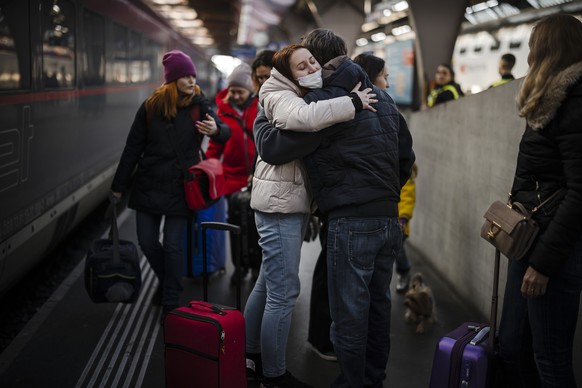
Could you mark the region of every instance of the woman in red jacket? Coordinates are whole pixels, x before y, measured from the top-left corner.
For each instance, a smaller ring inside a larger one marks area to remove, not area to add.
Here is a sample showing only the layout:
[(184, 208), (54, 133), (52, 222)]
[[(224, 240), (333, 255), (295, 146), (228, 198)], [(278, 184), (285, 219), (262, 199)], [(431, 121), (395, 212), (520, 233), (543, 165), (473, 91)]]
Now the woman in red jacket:
[(226, 182), (225, 189), (225, 196), (238, 191), (247, 186), (248, 180), (252, 172), (256, 152), (253, 134), (253, 125), (258, 109), (258, 99), (254, 96), (250, 65), (243, 63), (236, 67), (228, 78), (227, 88), (218, 93), (216, 97), (217, 113), (220, 119), (230, 127), (232, 135), (226, 143), (220, 143), (211, 139), (206, 153), (207, 157), (221, 159), (223, 165)]
[[(208, 157), (221, 159), (225, 176), (225, 195), (228, 200), (228, 222), (237, 225), (242, 225), (241, 217), (247, 217), (250, 210), (250, 203), (245, 200), (246, 196), (230, 196), (247, 187), (252, 177), (256, 152), (253, 131), (253, 126), (258, 110), (258, 99), (255, 94), (251, 73), (251, 67), (244, 62), (234, 69), (227, 79), (227, 88), (218, 93), (216, 97), (217, 111), (218, 116), (231, 130), (232, 136), (225, 144), (210, 139), (208, 149), (206, 153)], [(247, 247), (241, 258), (242, 273), (241, 279), (247, 275), (249, 267), (253, 269), (253, 276), (255, 280), (258, 275), (262, 254), (258, 242), (258, 236), (253, 216), (247, 218), (248, 229), (246, 234)], [(233, 285), (237, 280), (236, 271), (232, 276), (231, 281)]]

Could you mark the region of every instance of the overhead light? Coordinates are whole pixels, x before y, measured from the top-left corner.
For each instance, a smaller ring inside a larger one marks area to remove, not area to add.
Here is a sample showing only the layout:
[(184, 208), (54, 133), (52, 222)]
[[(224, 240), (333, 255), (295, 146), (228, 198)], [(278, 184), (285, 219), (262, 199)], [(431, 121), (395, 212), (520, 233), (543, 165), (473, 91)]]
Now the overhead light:
[(408, 2), (406, 1), (402, 1), (397, 3), (391, 8), (396, 12), (398, 12), (403, 11), (409, 8)]
[(363, 26), (361, 27), (362, 31), (363, 32), (367, 32), (375, 29), (379, 27), (378, 23), (374, 22), (367, 22), (361, 25)]
[(364, 46), (368, 44), (368, 40), (365, 38), (360, 38), (356, 40), (356, 44), (359, 48), (360, 47)]
[(167, 12), (168, 17), (169, 17), (173, 19), (180, 19), (191, 20), (196, 19), (198, 15), (196, 11), (193, 9), (188, 7), (178, 6), (176, 7), (171, 7), (171, 11)]
[(289, 7), (295, 4), (295, 0), (269, 0), (269, 2), (285, 7)]
[(202, 26), (203, 24), (202, 20), (199, 19), (195, 20), (183, 20), (177, 19), (179, 20), (172, 20), (172, 24), (180, 28), (197, 28)]
[(378, 42), (382, 41), (386, 38), (386, 34), (383, 32), (377, 32), (379, 33), (372, 34), (371, 37), (370, 37), (373, 42)]
[(203, 27), (201, 28), (183, 28), (179, 31), (182, 33), (188, 36), (195, 36), (193, 35), (202, 36), (206, 36), (208, 31), (207, 30), (207, 29)]
[(234, 68), (239, 65), (242, 61), (238, 58), (230, 56), (224, 55), (213, 55), (211, 59), (217, 68), (226, 76), (230, 75)]
[(253, 39), (253, 45), (256, 47), (266, 47), (269, 42), (269, 38), (268, 34), (264, 31), (258, 31), (256, 32), (255, 32), (252, 39)]
[(192, 42), (200, 46), (209, 46), (214, 44), (214, 40), (210, 37), (202, 36), (197, 36), (192, 38)]
[[(465, 8), (465, 18), (472, 24), (477, 24), (509, 17), (520, 13), (519, 9), (507, 3), (501, 3), (496, 0), (488, 0)], [(555, 2), (560, 0), (551, 0)]]
[(188, 1), (184, 0), (153, 0), (152, 2), (157, 5), (186, 5)]
[(403, 25), (399, 27), (397, 27), (391, 30), (392, 34), (395, 36), (401, 35), (409, 32), (412, 31), (411, 27), (408, 25)]

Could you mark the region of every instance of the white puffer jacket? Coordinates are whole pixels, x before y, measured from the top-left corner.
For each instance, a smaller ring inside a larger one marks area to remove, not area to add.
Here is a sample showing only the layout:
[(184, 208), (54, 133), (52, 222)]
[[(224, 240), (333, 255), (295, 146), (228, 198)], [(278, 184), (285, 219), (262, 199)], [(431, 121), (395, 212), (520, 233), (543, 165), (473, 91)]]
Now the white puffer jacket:
[[(262, 85), (259, 95), (259, 101), (263, 105), (267, 118), (277, 129), (288, 129), (296, 131), (309, 132), (317, 131), (337, 123), (353, 119), (355, 115), (355, 109), (350, 97), (346, 96), (316, 102), (308, 104), (302, 99), (299, 87), (283, 76), (274, 68), (270, 78)], [(253, 178), (253, 183), (251, 199), (251, 208), (266, 213), (312, 213), (312, 197), (308, 187), (306, 173), (300, 160), (276, 166), (264, 162), (259, 155), (257, 161)]]
[(308, 104), (301, 97), (302, 93), (298, 86), (273, 68), (271, 72), (271, 76), (262, 86), (259, 93), (259, 101), (265, 111), (267, 118), (277, 129), (287, 129), (302, 132), (315, 132), (337, 123), (352, 120), (355, 116), (355, 109), (350, 96), (348, 95), (327, 100), (322, 100)]

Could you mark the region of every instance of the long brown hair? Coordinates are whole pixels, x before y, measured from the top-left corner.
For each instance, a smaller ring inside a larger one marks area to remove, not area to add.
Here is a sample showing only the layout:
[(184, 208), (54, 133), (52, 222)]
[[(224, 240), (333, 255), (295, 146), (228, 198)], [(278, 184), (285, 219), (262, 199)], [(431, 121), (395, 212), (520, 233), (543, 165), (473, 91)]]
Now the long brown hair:
[(580, 50), (580, 42), (582, 42), (582, 22), (570, 15), (564, 14), (556, 14), (541, 19), (533, 28), (529, 41), (530, 50), (528, 58), (529, 69), (516, 99), (520, 117), (528, 118), (537, 110), (545, 92), (560, 72), (572, 65), (582, 61), (582, 50)]
[(173, 119), (176, 116), (178, 108), (188, 106), (191, 102), (194, 95), (200, 95), (201, 94), (201, 90), (198, 85), (195, 85), (195, 90), (193, 95), (181, 95), (178, 91), (176, 80), (169, 83), (166, 83), (155, 89), (153, 93), (146, 99), (145, 103), (146, 111), (158, 114), (169, 120)]

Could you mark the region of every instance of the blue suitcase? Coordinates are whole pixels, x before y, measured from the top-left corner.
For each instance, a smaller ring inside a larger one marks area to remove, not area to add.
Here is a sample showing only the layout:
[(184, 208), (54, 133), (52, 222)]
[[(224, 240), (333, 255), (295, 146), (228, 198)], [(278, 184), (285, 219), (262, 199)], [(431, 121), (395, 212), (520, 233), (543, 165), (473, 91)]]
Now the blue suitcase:
[(495, 343), (497, 320), (498, 283), (499, 273), (500, 253), (496, 249), (494, 269), (494, 279), (490, 323), (481, 324), (468, 322), (464, 323), (438, 340), (433, 361), (430, 383), (429, 388), (487, 388), (495, 386), (496, 375), (495, 375), (497, 359)]
[[(201, 226), (202, 222), (226, 222), (226, 201), (223, 197), (213, 205), (207, 209), (197, 211), (194, 219), (190, 221), (185, 233), (184, 244), (184, 263), (183, 267), (184, 275), (188, 277), (200, 277), (202, 273), (202, 230)], [(207, 271), (210, 273), (215, 273), (224, 269), (226, 264), (226, 234), (220, 231), (210, 229), (207, 234), (208, 264)]]

